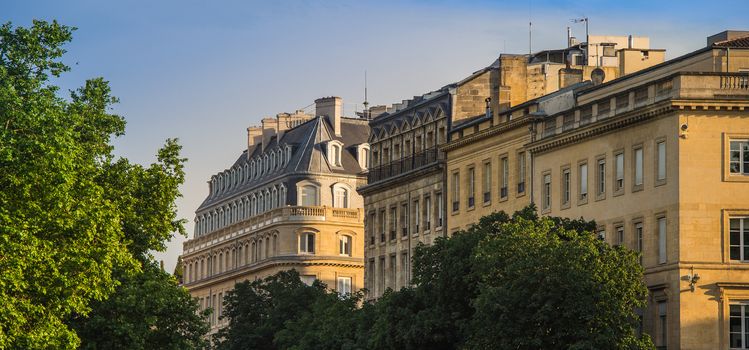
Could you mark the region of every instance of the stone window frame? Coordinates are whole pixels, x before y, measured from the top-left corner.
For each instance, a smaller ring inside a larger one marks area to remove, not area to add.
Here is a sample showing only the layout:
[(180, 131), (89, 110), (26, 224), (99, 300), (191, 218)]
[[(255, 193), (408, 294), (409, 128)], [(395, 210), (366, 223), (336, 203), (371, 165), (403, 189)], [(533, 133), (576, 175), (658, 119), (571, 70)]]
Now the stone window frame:
[(730, 141), (741, 141), (745, 140), (749, 141), (749, 133), (722, 133), (723, 143), (723, 182), (749, 182), (749, 175), (740, 174), (730, 174)]
[[(577, 165), (577, 192), (577, 205), (579, 206), (587, 204), (590, 197), (590, 170), (589, 163), (587, 158), (578, 160)], [(585, 166), (585, 183), (586, 191), (585, 196), (583, 199), (582, 187), (583, 181), (582, 172), (581, 170), (582, 166)]]
[[(662, 186), (666, 184), (668, 179), (668, 151), (669, 147), (667, 141), (666, 136), (661, 136), (654, 139), (654, 150), (653, 152), (654, 158), (653, 162), (654, 166), (653, 176), (654, 180), (654, 187)], [(659, 168), (661, 164), (660, 158), (659, 147), (661, 143), (664, 145), (664, 179), (659, 179)]]
[[(571, 207), (572, 197), (573, 192), (572, 187), (573, 180), (572, 175), (571, 164), (567, 163), (568, 164), (563, 164), (560, 168), (560, 175), (559, 179), (560, 189), (560, 210), (568, 209)], [(565, 189), (565, 173), (569, 174), (568, 175), (568, 182)], [(565, 191), (567, 191), (567, 199), (565, 202)]]
[[(553, 182), (552, 173), (550, 169), (541, 172), (541, 208), (541, 213), (543, 214), (550, 213), (553, 205), (553, 199), (552, 195), (553, 189)], [(547, 184), (546, 179), (547, 175), (549, 177), (548, 186), (548, 190), (546, 187)]]
[[(612, 152), (613, 166), (613, 171), (611, 172), (612, 180), (612, 197), (620, 196), (625, 193), (626, 181), (626, 174), (627, 162), (625, 152), (623, 148), (619, 148)], [(622, 175), (622, 183), (620, 187), (617, 180), (619, 180), (617, 176), (619, 171), (619, 166), (617, 160), (617, 156), (622, 155), (622, 167), (621, 171)]]
[[(632, 175), (632, 185), (631, 192), (638, 192), (643, 190), (645, 185), (645, 148), (643, 143), (636, 143), (631, 147), (632, 157), (632, 164), (631, 169)], [(641, 183), (639, 184), (636, 183), (637, 177), (637, 152), (639, 150), (642, 158), (640, 164), (643, 169), (640, 169), (641, 173)], [(626, 156), (625, 161), (626, 163)]]
[(722, 256), (722, 262), (725, 264), (730, 264), (745, 265), (749, 263), (749, 259), (743, 260), (730, 260), (730, 218), (742, 218), (749, 217), (749, 208), (742, 208), (740, 209), (723, 209), (721, 212), (721, 232), (722, 236), (721, 239), (723, 243)]

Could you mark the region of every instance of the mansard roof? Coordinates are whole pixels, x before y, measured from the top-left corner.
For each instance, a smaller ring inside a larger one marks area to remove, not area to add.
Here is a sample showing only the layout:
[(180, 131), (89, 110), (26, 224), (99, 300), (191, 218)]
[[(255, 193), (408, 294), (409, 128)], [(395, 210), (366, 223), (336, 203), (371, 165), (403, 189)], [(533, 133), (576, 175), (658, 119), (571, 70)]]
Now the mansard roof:
[[(259, 157), (263, 157), (280, 148), (283, 152), (288, 145), (292, 147), (291, 157), (284, 162), (283, 167), (260, 177), (245, 181), (215, 196), (209, 194), (196, 211), (200, 211), (239, 194), (252, 191), (271, 180), (280, 176), (298, 173), (357, 175), (363, 171), (356, 157), (356, 145), (367, 143), (370, 134), (366, 119), (341, 117), (341, 136), (336, 136), (328, 117), (316, 117), (293, 128), (285, 131), (279, 139), (275, 136), (270, 138), (265, 148), (261, 142), (252, 146), (242, 152), (227, 171), (236, 168), (242, 168)], [(343, 144), (340, 167), (331, 167), (327, 159), (326, 143), (335, 140)]]

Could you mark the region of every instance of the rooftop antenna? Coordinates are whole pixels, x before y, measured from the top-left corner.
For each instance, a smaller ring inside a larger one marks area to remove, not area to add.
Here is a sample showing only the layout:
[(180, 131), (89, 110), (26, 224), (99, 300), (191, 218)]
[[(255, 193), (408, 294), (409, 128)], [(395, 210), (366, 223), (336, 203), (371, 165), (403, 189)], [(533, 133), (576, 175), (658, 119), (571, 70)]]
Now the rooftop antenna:
[(371, 119), (370, 110), (369, 112), (368, 105), (369, 105), (368, 101), (367, 80), (367, 72), (365, 69), (364, 76), (364, 101), (363, 103), (364, 113), (367, 119)]
[(532, 54), (532, 21), (531, 19), (532, 15), (531, 4), (532, 4), (531, 0), (529, 0), (529, 56), (533, 55)]
[(573, 24), (574, 23), (578, 23), (585, 22), (586, 38), (586, 44), (585, 65), (589, 65), (588, 58), (590, 51), (589, 34), (588, 27), (589, 21), (588, 17), (582, 17), (584, 18), (572, 19)]

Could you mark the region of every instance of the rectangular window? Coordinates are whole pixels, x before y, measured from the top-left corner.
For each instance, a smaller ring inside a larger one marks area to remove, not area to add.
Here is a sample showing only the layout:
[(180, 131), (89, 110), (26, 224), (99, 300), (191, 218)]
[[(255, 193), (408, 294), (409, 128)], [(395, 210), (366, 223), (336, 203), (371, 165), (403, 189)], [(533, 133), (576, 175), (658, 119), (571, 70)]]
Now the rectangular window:
[(397, 275), (397, 270), (396, 261), (397, 259), (395, 254), (391, 254), (390, 257), (389, 268), (390, 266), (390, 280), (389, 284), (391, 288), (396, 289), (396, 285), (397, 281), (396, 277)]
[(617, 245), (624, 245), (625, 241), (625, 237), (624, 228), (623, 226), (618, 226), (617, 228), (616, 226), (617, 240)]
[(380, 242), (385, 242), (386, 238), (386, 233), (385, 235), (386, 228), (385, 224), (386, 220), (386, 214), (384, 209), (380, 210), (378, 226), (379, 226)]
[(662, 264), (667, 262), (667, 222), (665, 217), (660, 217), (662, 218), (658, 218), (658, 230), (659, 248), (658, 252), (659, 263)]
[(664, 181), (666, 178), (666, 145), (665, 141), (661, 141), (656, 144), (657, 154), (657, 181)]
[(615, 182), (615, 191), (619, 191), (623, 189), (624, 185), (624, 153), (620, 153), (615, 155), (615, 167), (616, 165), (615, 174), (616, 175)]
[(437, 215), (437, 221), (436, 226), (438, 227), (442, 227), (443, 223), (444, 213), (442, 195), (442, 193), (437, 193), (436, 195)]
[(315, 252), (314, 243), (315, 235), (312, 233), (304, 233), (300, 235), (299, 242), (299, 253), (306, 253), (311, 254)]
[(458, 172), (454, 172), (456, 173), (453, 173), (453, 182), (452, 180), (453, 188), (452, 209), (453, 213), (459, 210), (460, 187), (460, 177)]
[[(301, 275), (300, 278), (303, 283), (309, 286), (311, 286), (314, 282), (316, 278), (316, 276), (314, 275)], [(374, 265), (370, 266), (373, 267), (373, 266)], [(373, 260), (372, 263), (373, 265)]]
[(501, 160), (501, 179), (500, 198), (507, 198), (508, 194), (509, 174), (509, 162), (507, 157), (503, 157)]
[(570, 113), (572, 114), (567, 114), (562, 117), (563, 120), (562, 131), (566, 131), (571, 129), (574, 128), (575, 117), (574, 113)]
[(473, 168), (469, 168), (468, 171), (468, 195), (467, 199), (468, 203), (468, 208), (470, 208), (474, 207), (475, 203), (475, 169)]
[(401, 205), (401, 214), (400, 212), (401, 226), (402, 236), (407, 236), (408, 234), (408, 205), (409, 204), (405, 203)]
[(408, 252), (404, 250), (401, 254), (401, 258), (402, 280), (402, 285), (407, 287), (410, 283), (410, 279), (409, 262)]
[(625, 110), (629, 105), (629, 95), (628, 93), (624, 93), (617, 96), (616, 97), (616, 107), (617, 111), (615, 112), (619, 113)]
[(606, 233), (605, 228), (602, 228), (598, 230), (598, 238), (604, 241), (606, 240)]
[(730, 166), (729, 164), (731, 174), (742, 175), (749, 175), (749, 140), (731, 140), (730, 143), (730, 160), (729, 158)]
[(635, 102), (636, 106), (644, 103), (647, 102), (648, 96), (648, 87), (643, 87), (635, 90), (634, 94)]
[(611, 103), (610, 99), (605, 101), (601, 102), (598, 103), (597, 119), (601, 119), (604, 118), (608, 116), (610, 112)]
[(637, 250), (640, 254), (639, 255), (639, 261), (642, 266), (643, 260), (643, 224), (641, 223), (636, 223), (635, 226), (635, 233), (637, 241)]
[(397, 237), (397, 208), (394, 206), (390, 208), (390, 240), (395, 240)]
[(570, 199), (570, 169), (563, 169), (562, 172), (562, 206), (564, 206), (569, 205)]
[(379, 289), (379, 294), (381, 295), (385, 290), (385, 281), (386, 273), (385, 275), (386, 270), (385, 265), (385, 258), (386, 257), (382, 256), (379, 259), (379, 271), (378, 275), (379, 279), (378, 284), (377, 282)]
[(525, 153), (523, 152), (519, 152), (518, 155), (518, 177), (517, 190), (518, 194), (521, 194), (525, 192)]
[(545, 137), (553, 135), (556, 133), (556, 118), (554, 117), (550, 117), (543, 123), (544, 127), (544, 131), (543, 136)]
[(339, 254), (342, 255), (347, 256), (351, 256), (352, 241), (352, 237), (347, 235), (341, 235), (339, 238)]
[(351, 277), (338, 277), (337, 280), (337, 292), (341, 295), (351, 294), (352, 290), (352, 281)]
[(590, 123), (592, 120), (592, 105), (588, 105), (590, 106), (585, 107), (580, 110), (580, 121), (579, 123), (581, 126)]
[(420, 231), (420, 227), (419, 225), (421, 220), (421, 216), (420, 209), (421, 211), (419, 200), (414, 200), (413, 205), (414, 230), (413, 233), (417, 235)]
[(667, 330), (668, 326), (667, 321), (667, 301), (662, 301), (657, 303), (658, 321), (658, 327), (657, 334), (656, 345), (658, 349), (667, 349)]
[(370, 237), (370, 245), (376, 244), (375, 243), (375, 234), (376, 236), (375, 229), (376, 225), (375, 218), (375, 213), (370, 213), (368, 225)]
[(730, 349), (744, 349), (749, 348), (749, 305), (745, 303), (738, 303), (736, 304), (731, 304), (729, 308), (729, 327)]
[(424, 219), (425, 223), (424, 228), (426, 230), (430, 230), (431, 228), (432, 210), (432, 206), (431, 197), (428, 196), (424, 198), (424, 209), (425, 215)]
[(543, 188), (543, 209), (548, 211), (551, 207), (551, 176), (550, 174), (546, 174), (543, 178), (544, 179)]
[(634, 174), (634, 186), (643, 186), (643, 148), (638, 148), (634, 150), (635, 165)]
[(375, 259), (371, 258), (368, 263), (367, 270), (367, 274), (365, 275), (367, 283), (366, 285), (367, 291), (368, 296), (372, 297), (376, 287), (375, 280), (376, 275), (375, 272)]
[(597, 194), (599, 197), (604, 195), (606, 190), (606, 159), (599, 159), (597, 163)]
[(730, 260), (749, 261), (749, 218), (745, 217), (729, 219), (730, 253)]
[(583, 201), (587, 200), (588, 190), (588, 172), (587, 163), (579, 164), (579, 201)]
[(482, 178), (483, 176), (483, 203), (485, 204), (490, 203), (491, 199), (491, 184), (492, 180), (491, 175), (491, 163), (489, 162), (484, 163)]

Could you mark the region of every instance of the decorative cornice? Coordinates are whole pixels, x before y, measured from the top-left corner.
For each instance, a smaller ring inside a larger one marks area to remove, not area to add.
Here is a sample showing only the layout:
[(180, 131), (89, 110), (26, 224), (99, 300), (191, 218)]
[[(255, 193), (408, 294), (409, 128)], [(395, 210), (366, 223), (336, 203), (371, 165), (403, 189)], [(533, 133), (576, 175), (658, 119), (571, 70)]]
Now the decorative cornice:
[(420, 168), (414, 169), (396, 176), (393, 176), (386, 179), (371, 183), (365, 185), (357, 188), (357, 192), (361, 195), (367, 195), (382, 189), (383, 187), (387, 188), (391, 188), (395, 185), (416, 178), (433, 173), (439, 173), (442, 168), (444, 168), (444, 160), (438, 160)]
[(457, 148), (489, 137), (530, 123), (533, 119), (531, 116), (527, 115), (508, 122), (499, 124), (478, 132), (461, 138), (443, 145), (439, 148), (445, 152), (453, 150)]
[(674, 110), (670, 101), (664, 101), (647, 107), (631, 111), (619, 116), (607, 118), (600, 121), (596, 121), (584, 127), (573, 129), (568, 132), (563, 132), (552, 137), (548, 137), (528, 144), (528, 149), (535, 154), (540, 154), (562, 146), (582, 142), (583, 140), (613, 132), (627, 126), (639, 123), (645, 120), (653, 118), (667, 113)]

